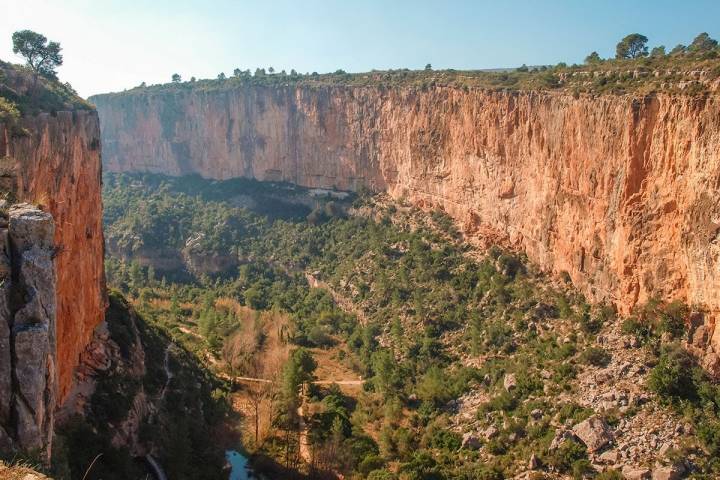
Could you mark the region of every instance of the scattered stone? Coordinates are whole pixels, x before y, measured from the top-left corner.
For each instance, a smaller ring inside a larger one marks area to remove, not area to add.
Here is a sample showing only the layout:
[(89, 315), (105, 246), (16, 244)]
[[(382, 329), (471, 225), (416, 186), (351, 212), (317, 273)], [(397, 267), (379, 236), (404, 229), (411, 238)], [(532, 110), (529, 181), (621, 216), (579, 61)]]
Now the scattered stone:
[(704, 349), (709, 341), (709, 333), (707, 329), (704, 325), (700, 325), (695, 331), (692, 337), (692, 345), (699, 349)]
[(538, 420), (543, 417), (543, 411), (540, 409), (535, 409), (530, 412), (530, 415), (533, 419)]
[(668, 443), (664, 443), (660, 448), (658, 451), (658, 456), (661, 457), (665, 457), (668, 451), (672, 448), (672, 444)]
[(555, 436), (552, 441), (550, 445), (550, 450), (554, 450), (558, 448), (562, 443), (569, 439), (575, 438), (575, 435), (569, 430), (560, 429), (556, 431)]
[(541, 464), (541, 463), (539, 459), (536, 455), (535, 453), (532, 453), (528, 463), (528, 469), (531, 470), (536, 470), (540, 468)]
[(503, 382), (504, 387), (507, 391), (511, 391), (517, 387), (517, 382), (515, 374), (507, 374), (504, 379), (504, 384)]
[(680, 480), (685, 469), (681, 466), (665, 466), (657, 465), (654, 469), (652, 473), (652, 480)]
[(622, 474), (626, 480), (650, 480), (650, 470), (646, 468), (637, 467), (626, 465), (622, 469)]
[(716, 378), (720, 377), (720, 356), (719, 356), (712, 352), (708, 352), (702, 359), (702, 365), (705, 370), (712, 376)]
[(606, 423), (600, 416), (593, 416), (578, 424), (573, 428), (573, 432), (586, 446), (590, 452), (596, 452), (606, 445), (612, 440), (612, 436)]
[(481, 444), (480, 440), (474, 432), (468, 432), (463, 435), (462, 440), (462, 448), (476, 450), (480, 448)]
[(489, 440), (495, 437), (499, 432), (497, 428), (493, 426), (491, 426), (482, 432), (482, 436), (487, 440)]
[(609, 450), (603, 453), (598, 457), (603, 463), (610, 464), (615, 464), (618, 462), (620, 455), (618, 450)]

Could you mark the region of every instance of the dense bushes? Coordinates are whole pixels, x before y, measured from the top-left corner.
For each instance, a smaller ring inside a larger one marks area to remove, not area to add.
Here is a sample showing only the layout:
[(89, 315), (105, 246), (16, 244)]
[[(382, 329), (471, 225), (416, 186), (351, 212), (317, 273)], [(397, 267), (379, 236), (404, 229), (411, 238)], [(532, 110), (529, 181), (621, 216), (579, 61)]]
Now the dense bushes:
[[(575, 424), (593, 413), (574, 404), (550, 405), (542, 397), (574, 390), (573, 380), (584, 365), (605, 366), (611, 360), (607, 351), (590, 345), (603, 326), (615, 316), (614, 310), (604, 306), (590, 307), (582, 296), (570, 290), (550, 287), (529, 267), (523, 257), (494, 247), (484, 259), (471, 259), (444, 213), (402, 219), (399, 209), (384, 208), (359, 195), (354, 204), (371, 215), (346, 217), (332, 206), (319, 208), (315, 216), (271, 219), (245, 207), (236, 207), (230, 214), (240, 220), (217, 239), (222, 249), (241, 251), (247, 260), (233, 275), (213, 279), (201, 276), (181, 283), (158, 278), (147, 268), (113, 259), (108, 262), (108, 278), (140, 300), (178, 338), (202, 351), (219, 352), (223, 338), (242, 328), (237, 314), (217, 307), (221, 298), (256, 310), (282, 310), (291, 319), (281, 337), (302, 348), (348, 346), (338, 358), (352, 366), (367, 381), (354, 402), (336, 392), (313, 387), (312, 439), (325, 469), (372, 478), (393, 478), (396, 466), (405, 478), (502, 478), (535, 452), (554, 468), (579, 477), (588, 472), (585, 451), (572, 441), (554, 453), (548, 450), (554, 431), (550, 419)], [(478, 410), (477, 422), (497, 429), (497, 435), (483, 444), (493, 460), (483, 467), (457, 464), (460, 433), (451, 430), (448, 421), (462, 395), (482, 384), (489, 398)], [(167, 181), (153, 178), (152, 203), (169, 206), (162, 215), (180, 215), (184, 225), (198, 225), (206, 207), (220, 211), (231, 207), (208, 191), (209, 181), (196, 178)], [(114, 198), (107, 222), (120, 235), (151, 236), (153, 227), (140, 221), (138, 233), (127, 229), (132, 214), (126, 206), (142, 201), (146, 187), (140, 177), (124, 176), (108, 183)], [(650, 344), (658, 344), (660, 336), (679, 337), (687, 311), (681, 304), (646, 308), (636, 314), (634, 330)], [(677, 392), (677, 358), (658, 365), (657, 391)], [(472, 355), (483, 360), (479, 367), (462, 366), (458, 360)], [(515, 376), (515, 386), (507, 390), (502, 383), (509, 374)], [(179, 234), (168, 242), (174, 249), (183, 243)], [(705, 429), (708, 444), (714, 443), (712, 429)], [(293, 426), (291, 414), (277, 424)], [(697, 398), (705, 398), (696, 384)], [(180, 327), (201, 335), (186, 334)], [(239, 193), (229, 188), (231, 198)], [(311, 288), (308, 279), (320, 287)]]

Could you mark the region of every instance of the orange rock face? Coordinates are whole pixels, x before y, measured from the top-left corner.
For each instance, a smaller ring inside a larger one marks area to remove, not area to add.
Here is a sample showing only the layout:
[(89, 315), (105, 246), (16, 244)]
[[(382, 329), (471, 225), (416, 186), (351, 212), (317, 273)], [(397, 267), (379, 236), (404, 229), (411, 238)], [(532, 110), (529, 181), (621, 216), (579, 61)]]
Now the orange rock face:
[(21, 120), (21, 125), (29, 134), (14, 138), (0, 127), (0, 156), (9, 157), (14, 164), (18, 199), (39, 204), (52, 213), (55, 221), (55, 232), (57, 284), (57, 336), (58, 400), (63, 399), (72, 385), (73, 371), (79, 361), (80, 354), (92, 338), (93, 330), (104, 319), (105, 292), (103, 260), (104, 248), (102, 225), (100, 137), (97, 113), (88, 111), (58, 112), (56, 116), (45, 114)]
[[(720, 303), (720, 98), (659, 95), (648, 99), (625, 96), (580, 96), (536, 92), (512, 93), (436, 88), (423, 91), (408, 88), (336, 87), (255, 87), (216, 92), (183, 91), (155, 93), (132, 92), (94, 97), (102, 123), (105, 167), (111, 171), (146, 171), (176, 175), (194, 173), (221, 179), (240, 176), (266, 180), (283, 180), (306, 186), (354, 189), (364, 185), (429, 208), (442, 208), (455, 218), (472, 239), (497, 241), (525, 250), (531, 260), (550, 272), (568, 272), (576, 285), (592, 300), (610, 300), (624, 312), (653, 296), (665, 299), (682, 299), (705, 308), (711, 329)], [(720, 352), (720, 329), (716, 329), (714, 343)]]

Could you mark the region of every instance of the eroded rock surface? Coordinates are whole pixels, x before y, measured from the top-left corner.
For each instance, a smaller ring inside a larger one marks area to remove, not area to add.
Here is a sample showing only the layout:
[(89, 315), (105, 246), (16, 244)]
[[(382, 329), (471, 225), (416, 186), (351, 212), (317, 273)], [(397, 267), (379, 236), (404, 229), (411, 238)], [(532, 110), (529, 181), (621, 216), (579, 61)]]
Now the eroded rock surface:
[(57, 387), (56, 356), (56, 277), (53, 240), (55, 229), (52, 215), (26, 203), (10, 207), (5, 229), (0, 228), (0, 237), (3, 241), (0, 250), (0, 265), (4, 265), (0, 277), (0, 386), (0, 449), (6, 451), (15, 449), (43, 452), (47, 460), (51, 448)]
[(309, 187), (356, 189), (363, 185), (429, 209), (442, 208), (458, 221), (469, 238), (482, 242), (498, 242), (524, 250), (532, 261), (555, 273), (566, 272), (590, 300), (612, 300), (623, 313), (654, 296), (670, 300), (678, 298), (706, 309), (708, 364), (712, 365), (720, 346), (720, 329), (713, 328), (720, 305), (720, 157), (720, 98), (659, 95), (650, 97), (614, 96), (574, 96), (544, 92), (496, 92), (439, 87), (425, 89), (333, 86), (325, 87), (245, 87), (212, 92), (191, 90), (137, 91), (94, 97), (103, 125), (104, 162), (110, 172), (145, 171), (176, 175), (196, 173), (212, 178), (249, 177), (261, 180), (286, 181)]
[(25, 131), (25, 135), (14, 135), (0, 124), (0, 181), (0, 185), (13, 192), (18, 200), (42, 205), (55, 219), (55, 229), (50, 239), (55, 249), (54, 256), (57, 266), (57, 329), (57, 353), (58, 397), (64, 398), (72, 385), (73, 371), (79, 361), (80, 354), (91, 340), (95, 326), (102, 322), (106, 303), (103, 261), (104, 244), (102, 230), (101, 174), (99, 120), (95, 111), (60, 111), (53, 115), (45, 114), (21, 119), (19, 126)]

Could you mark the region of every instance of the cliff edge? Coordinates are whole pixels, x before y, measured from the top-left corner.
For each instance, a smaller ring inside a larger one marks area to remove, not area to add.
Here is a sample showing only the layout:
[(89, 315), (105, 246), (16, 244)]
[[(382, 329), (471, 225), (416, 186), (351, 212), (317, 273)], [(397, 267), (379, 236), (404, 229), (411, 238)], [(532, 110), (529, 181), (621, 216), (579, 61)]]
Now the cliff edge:
[(579, 95), (568, 92), (502, 91), (435, 86), (430, 88), (367, 86), (240, 85), (235, 88), (212, 91), (199, 88), (151, 89), (93, 97), (101, 119), (104, 166), (111, 172), (147, 171), (172, 175), (198, 174), (210, 178), (248, 177), (266, 181), (285, 181), (304, 186), (352, 190), (367, 187), (428, 209), (443, 209), (457, 220), (470, 240), (499, 243), (525, 250), (532, 261), (554, 273), (566, 272), (590, 300), (614, 302), (623, 314), (651, 298), (682, 299), (706, 312), (704, 333), (697, 343), (709, 352), (706, 363), (719, 369), (720, 329), (713, 328), (720, 305), (720, 204), (720, 101), (716, 95)]

